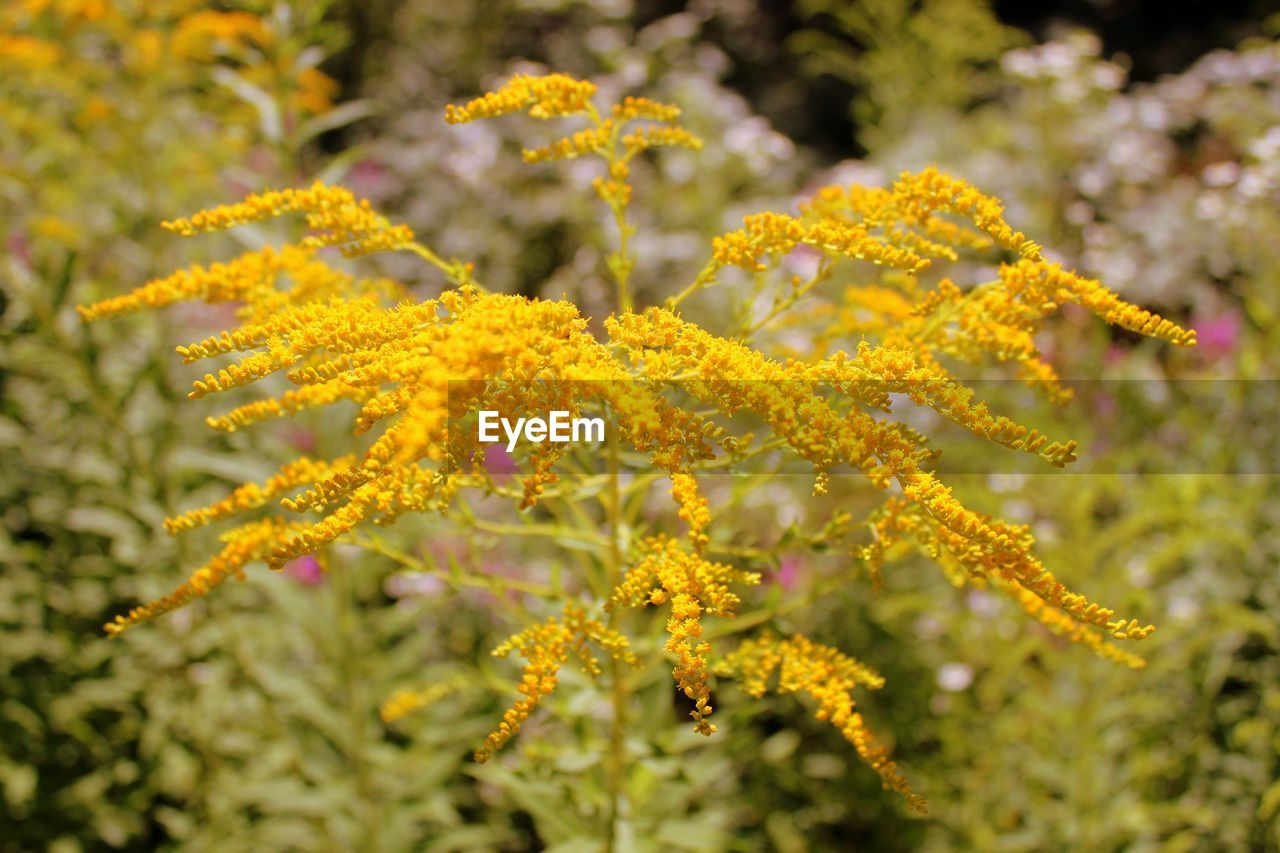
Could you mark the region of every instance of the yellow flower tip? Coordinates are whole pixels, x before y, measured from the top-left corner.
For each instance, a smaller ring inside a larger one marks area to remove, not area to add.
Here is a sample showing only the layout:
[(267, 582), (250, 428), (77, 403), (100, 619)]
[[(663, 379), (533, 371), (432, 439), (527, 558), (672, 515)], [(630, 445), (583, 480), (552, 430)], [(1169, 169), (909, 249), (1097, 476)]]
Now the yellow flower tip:
[(380, 709), (380, 716), (384, 723), (390, 724), (424, 708), (456, 690), (456, 683), (447, 681), (416, 689), (401, 689), (394, 692), (383, 704)]
[(373, 211), (367, 200), (357, 198), (343, 187), (330, 187), (318, 181), (307, 189), (289, 189), (251, 194), (242, 201), (201, 211), (187, 218), (162, 222), (161, 228), (186, 236), (201, 232), (219, 231), (296, 212), (304, 213), (312, 233), (301, 242), (303, 250), (332, 245), (339, 246), (346, 256), (403, 248), (413, 240), (413, 232), (404, 225), (393, 225)]
[(1131, 619), (1127, 621), (1121, 620), (1106, 623), (1106, 627), (1115, 639), (1122, 640), (1130, 639), (1135, 640), (1141, 640), (1150, 636), (1156, 629), (1154, 625), (1140, 626), (1136, 619)]
[(276, 518), (246, 523), (223, 534), (224, 549), (205, 565), (193, 572), (188, 580), (167, 596), (135, 607), (126, 614), (119, 615), (105, 627), (109, 635), (114, 635), (133, 625), (150, 620), (180, 608), (232, 578), (243, 579), (245, 566), (251, 561), (263, 559), (269, 549), (286, 535), (290, 527)]
[(656, 147), (682, 147), (697, 151), (703, 147), (703, 140), (683, 128), (673, 127), (647, 126), (633, 131), (622, 137), (623, 144), (634, 153)]
[(117, 615), (112, 621), (105, 624), (103, 628), (109, 638), (116, 638), (135, 623), (128, 619), (123, 616)]
[(613, 119), (604, 121), (601, 126), (582, 130), (549, 145), (534, 149), (524, 149), (521, 154), (525, 163), (534, 164), (553, 160), (572, 159), (592, 153), (603, 152), (609, 144), (613, 128)]
[(451, 125), (528, 110), (530, 116), (543, 119), (587, 112), (596, 88), (595, 84), (561, 73), (542, 76), (516, 75), (496, 91), (489, 92), (460, 106), (450, 104), (445, 107), (445, 121)]
[(588, 648), (588, 640), (618, 661), (633, 662), (634, 657), (628, 648), (627, 638), (597, 620), (588, 617), (585, 610), (571, 602), (566, 605), (562, 617), (551, 617), (512, 636), (493, 651), (496, 656), (503, 656), (514, 650), (527, 660), (517, 690), (523, 695), (504, 714), (500, 725), (487, 736), (484, 744), (475, 754), (476, 760), (482, 763), (515, 736), (544, 696), (550, 695), (557, 686), (559, 670), (571, 653), (577, 656), (586, 672), (593, 676), (600, 672), (599, 664)]
[(925, 800), (915, 794), (884, 748), (878, 745), (855, 707), (852, 691), (858, 684), (875, 690), (883, 685), (883, 678), (869, 667), (831, 647), (815, 643), (800, 634), (783, 640), (768, 632), (758, 638), (747, 640), (725, 660), (722, 671), (737, 676), (744, 691), (756, 697), (765, 695), (775, 672), (777, 676), (775, 691), (779, 693), (806, 693), (819, 703), (814, 716), (835, 726), (864, 761), (879, 775), (885, 788), (900, 793), (911, 808), (924, 812)]
[(627, 121), (639, 119), (644, 119), (669, 123), (678, 119), (681, 113), (679, 107), (641, 97), (633, 97), (627, 96), (621, 102), (613, 106), (612, 111), (614, 118), (620, 121)]

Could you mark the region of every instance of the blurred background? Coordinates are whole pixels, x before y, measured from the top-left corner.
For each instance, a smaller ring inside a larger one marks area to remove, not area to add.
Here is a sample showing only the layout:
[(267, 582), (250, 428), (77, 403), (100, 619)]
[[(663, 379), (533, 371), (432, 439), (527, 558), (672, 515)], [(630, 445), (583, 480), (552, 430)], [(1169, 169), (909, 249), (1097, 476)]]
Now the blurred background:
[[(1034, 525), (1045, 562), (1077, 588), (1159, 624), (1137, 674), (1062, 644), (983, 591), (953, 589), (923, 558), (890, 566), (882, 591), (859, 579), (784, 617), (786, 626), (865, 657), (888, 678), (867, 712), (932, 810), (927, 820), (908, 814), (830, 729), (787, 698), (750, 702), (726, 686), (721, 736), (708, 744), (690, 736), (659, 664), (632, 774), (638, 844), (690, 850), (1280, 850), (1280, 495), (1268, 465), (1250, 467), (1256, 445), (1233, 428), (1240, 413), (1267, 424), (1280, 348), (1280, 24), (1273, 2), (850, 0), (668, 2), (529, 0), (287, 2), (160, 0), (7, 0), (0, 16), (0, 850), (157, 849), (590, 850), (600, 745), (582, 725), (606, 699), (576, 676), (500, 760), (480, 768), (468, 757), (508, 698), (498, 689), (514, 671), (486, 653), (516, 627), (505, 589), (459, 582), (451, 561), (492, 577), (524, 577), (539, 560), (498, 537), (462, 539), (440, 525), (401, 532), (410, 560), (342, 550), (332, 574), (303, 559), (109, 642), (100, 626), (119, 611), (174, 588), (206, 551), (162, 534), (161, 518), (267, 474), (287, 454), (338, 447), (347, 426), (314, 418), (228, 436), (207, 429), (172, 347), (219, 329), (226, 315), (205, 306), (82, 326), (72, 306), (124, 291), (190, 261), (225, 257), (240, 236), (181, 242), (156, 223), (260, 188), (323, 179), (347, 184), (443, 253), (475, 261), (480, 279), (500, 290), (574, 298), (595, 318), (609, 311), (591, 168), (526, 168), (517, 152), (532, 123), (443, 124), (443, 104), (470, 98), (518, 71), (561, 70), (597, 80), (606, 94), (637, 93), (677, 103), (708, 147), (638, 164), (638, 304), (660, 301), (701, 267), (712, 235), (737, 227), (744, 212), (783, 209), (827, 182), (884, 183), (900, 170), (936, 163), (1007, 201), (1009, 219), (1070, 265), (1199, 332), (1200, 347), (1183, 353), (1069, 314), (1042, 341), (1063, 375), (1118, 380), (1081, 395), (1076, 437), (1106, 475), (964, 477), (957, 490), (976, 507)], [(761, 593), (806, 596), (841, 567), (830, 556), (782, 548)], [(730, 526), (782, 530), (796, 519), (796, 494), (781, 486), (752, 493)], [(1217, 380), (1222, 411), (1211, 424), (1166, 399), (1197, 380)], [(438, 701), (390, 725), (378, 713), (395, 690), (440, 685)], [(396, 256), (369, 262), (425, 291), (438, 285), (417, 265)], [(1161, 442), (1107, 440), (1179, 431), (1195, 462), (1181, 469)]]

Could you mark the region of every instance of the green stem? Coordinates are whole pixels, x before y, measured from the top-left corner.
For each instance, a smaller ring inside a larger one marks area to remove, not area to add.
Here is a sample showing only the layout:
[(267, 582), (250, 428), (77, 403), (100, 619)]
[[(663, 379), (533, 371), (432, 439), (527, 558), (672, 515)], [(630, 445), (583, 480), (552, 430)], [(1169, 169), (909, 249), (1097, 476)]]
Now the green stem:
[(545, 597), (550, 597), (553, 591), (548, 586), (521, 579), (469, 574), (461, 571), (448, 571), (389, 546), (378, 537), (366, 534), (352, 537), (347, 540), (365, 549), (384, 556), (409, 569), (430, 574), (458, 587), (483, 589), (500, 594), (512, 590)]
[(339, 666), (347, 721), (347, 730), (343, 745), (346, 762), (352, 769), (363, 836), (359, 849), (373, 851), (380, 850), (379, 830), (381, 822), (376, 794), (373, 788), (366, 751), (369, 704), (364, 693), (360, 673), (359, 648), (361, 636), (360, 624), (360, 604), (353, 575), (348, 566), (334, 566), (331, 552), (323, 550), (316, 554), (326, 572), (333, 590), (334, 622), (338, 635)]
[[(625, 733), (629, 686), (624, 675), (624, 665), (615, 657), (610, 655), (609, 668), (612, 690), (613, 716), (610, 729), (607, 780), (610, 804), (606, 849), (610, 853), (615, 850), (618, 822), (627, 814)], [(620, 538), (622, 533), (622, 501), (620, 485), (620, 451), (616, 428), (610, 431), (608, 443), (608, 464), (609, 484), (606, 508), (609, 534), (605, 587), (610, 592), (620, 584), (624, 572)], [(616, 630), (621, 608), (615, 608), (609, 614), (609, 628)]]
[(673, 309), (690, 296), (700, 290), (714, 280), (720, 267), (714, 260), (709, 262), (699, 273), (693, 282), (678, 294), (667, 299), (665, 305), (669, 309)]
[(784, 297), (776, 298), (771, 309), (765, 316), (755, 323), (750, 323), (744, 328), (741, 337), (744, 341), (788, 310), (818, 285), (822, 283), (829, 277), (831, 270), (828, 260), (825, 256), (821, 259), (818, 269), (812, 277), (794, 288)]

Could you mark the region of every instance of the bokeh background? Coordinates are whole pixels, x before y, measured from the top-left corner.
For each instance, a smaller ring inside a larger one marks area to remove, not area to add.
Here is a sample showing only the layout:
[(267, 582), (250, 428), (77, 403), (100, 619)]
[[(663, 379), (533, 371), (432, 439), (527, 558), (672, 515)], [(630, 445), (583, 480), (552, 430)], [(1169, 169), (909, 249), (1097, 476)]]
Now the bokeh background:
[[(483, 577), (522, 577), (548, 559), (499, 537), (462, 539), (443, 527), (403, 532), (412, 560), (341, 551), (342, 572), (299, 560), (279, 576), (265, 574), (113, 642), (100, 629), (113, 614), (172, 588), (204, 551), (163, 535), (160, 519), (269, 472), (284, 454), (339, 446), (345, 425), (315, 419), (229, 436), (207, 430), (171, 346), (215, 330), (224, 316), (208, 307), (82, 326), (72, 306), (124, 290), (189, 261), (225, 256), (236, 237), (185, 243), (157, 229), (157, 221), (262, 188), (324, 178), (350, 185), (446, 254), (473, 260), (486, 283), (516, 293), (572, 296), (594, 317), (609, 311), (589, 169), (530, 169), (519, 162), (520, 122), (445, 127), (441, 110), (522, 70), (559, 69), (597, 80), (606, 93), (633, 92), (676, 102), (709, 146), (640, 164), (638, 303), (656, 302), (700, 268), (710, 239), (756, 209), (786, 209), (815, 186), (838, 181), (884, 182), (901, 169), (937, 163), (1008, 201), (1010, 222), (1125, 296), (1199, 330), (1200, 347), (1183, 354), (1070, 315), (1044, 339), (1063, 375), (1117, 380), (1082, 395), (1077, 437), (1109, 474), (971, 477), (957, 487), (978, 507), (1034, 524), (1047, 565), (1094, 596), (1159, 624), (1138, 674), (1060, 644), (983, 591), (956, 591), (921, 558), (893, 565), (878, 593), (864, 580), (829, 590), (838, 562), (797, 548), (766, 568), (765, 593), (816, 599), (784, 617), (794, 629), (868, 657), (888, 678), (868, 713), (932, 808), (927, 820), (908, 814), (833, 732), (786, 698), (753, 703), (724, 687), (722, 736), (707, 744), (688, 735), (659, 665), (636, 734), (636, 847), (692, 850), (1280, 850), (1280, 493), (1240, 423), (1272, 419), (1280, 332), (1280, 21), (1271, 2), (812, 0), (797, 3), (522, 0), (287, 2), (160, 0), (7, 0), (0, 16), (0, 850), (156, 849), (590, 850), (600, 745), (582, 725), (605, 700), (591, 684), (570, 682), (502, 760), (479, 768), (468, 755), (500, 712), (511, 673), (486, 652), (516, 626), (502, 584), (460, 583), (452, 563)], [(797, 495), (779, 484), (744, 498), (741, 529), (787, 528)], [(377, 711), (395, 690), (442, 684), (440, 700), (390, 726)], [(1195, 381), (1219, 382), (1217, 418), (1167, 400)], [(392, 257), (374, 263), (411, 284), (432, 287), (418, 265)]]

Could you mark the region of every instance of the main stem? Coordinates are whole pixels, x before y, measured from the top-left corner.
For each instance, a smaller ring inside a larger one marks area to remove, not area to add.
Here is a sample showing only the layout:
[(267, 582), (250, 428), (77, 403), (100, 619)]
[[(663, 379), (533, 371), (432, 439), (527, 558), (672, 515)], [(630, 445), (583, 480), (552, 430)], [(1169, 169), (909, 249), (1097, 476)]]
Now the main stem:
[[(606, 781), (609, 798), (609, 819), (606, 837), (606, 852), (614, 853), (617, 849), (619, 821), (626, 817), (629, 807), (626, 794), (627, 768), (625, 740), (629, 691), (623, 664), (611, 654), (609, 662), (613, 712), (609, 735)], [(606, 509), (608, 532), (608, 545), (606, 555), (605, 590), (608, 595), (621, 583), (624, 570), (621, 541), (623, 518), (620, 477), (620, 447), (616, 423), (609, 432), (607, 453), (608, 475)], [(616, 310), (619, 315), (631, 312), (633, 307), (629, 282), (632, 263), (629, 244), (630, 230), (626, 217), (626, 198), (607, 198), (619, 235), (619, 243), (609, 265), (617, 284)], [(609, 179), (625, 181), (627, 155), (619, 155), (618, 144), (622, 122), (613, 125), (604, 156), (609, 168)], [(610, 611), (608, 626), (616, 631), (621, 608)], [(598, 128), (604, 125), (601, 117), (592, 106), (589, 114)]]
[[(606, 850), (612, 853), (616, 848), (617, 825), (627, 809), (626, 794), (626, 769), (625, 732), (628, 691), (623, 664), (613, 655), (609, 659), (613, 712), (609, 736), (609, 751), (607, 771), (607, 783), (610, 805)], [(606, 573), (606, 589), (612, 591), (620, 584), (623, 572), (621, 543), (622, 511), (620, 480), (620, 449), (616, 426), (608, 437), (608, 497), (606, 507), (608, 527), (608, 543)], [(614, 609), (609, 615), (609, 627), (615, 629), (620, 616), (620, 609)]]
[(629, 282), (631, 260), (629, 256), (629, 226), (626, 220), (625, 206), (619, 205), (614, 205), (613, 210), (616, 226), (619, 231), (619, 246), (616, 254), (617, 264), (615, 275), (617, 286), (617, 302), (619, 314), (631, 313), (633, 307)]

